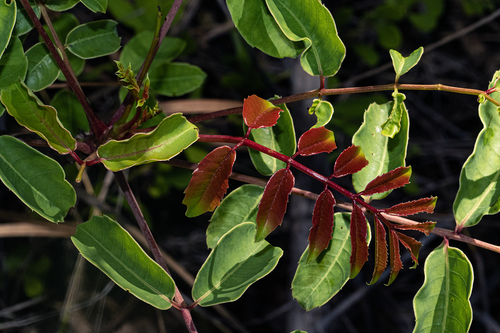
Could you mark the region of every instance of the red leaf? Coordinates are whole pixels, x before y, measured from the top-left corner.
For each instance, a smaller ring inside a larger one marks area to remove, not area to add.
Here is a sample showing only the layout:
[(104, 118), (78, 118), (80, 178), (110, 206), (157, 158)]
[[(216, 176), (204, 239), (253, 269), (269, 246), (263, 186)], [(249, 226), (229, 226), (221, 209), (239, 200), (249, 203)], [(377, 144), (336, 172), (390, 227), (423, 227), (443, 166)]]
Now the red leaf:
[(244, 100), (243, 111), (242, 113), (245, 123), (248, 127), (253, 129), (266, 127), (270, 127), (275, 125), (279, 117), (279, 113), (283, 111), (281, 108), (275, 106), (270, 102), (255, 95), (251, 95), (246, 99)]
[(316, 201), (313, 213), (312, 226), (309, 236), (309, 253), (306, 261), (309, 262), (317, 258), (320, 253), (325, 249), (326, 249), (332, 237), (334, 222), (334, 212), (335, 198), (329, 189), (325, 189), (319, 196)]
[(416, 230), (421, 232), (427, 235), (427, 237), (434, 228), (436, 223), (437, 222), (433, 222), (427, 221), (429, 222), (424, 222), (416, 224), (410, 225), (397, 225), (393, 226), (397, 229), (402, 230)]
[(256, 242), (263, 240), (266, 236), (272, 232), (277, 226), (281, 225), (284, 215), (286, 211), (289, 194), (291, 193), (295, 180), (292, 172), (288, 169), (281, 169), (271, 176), (264, 190), (263, 196), (259, 205), (256, 221), (257, 223)]
[(407, 167), (399, 167), (395, 169), (377, 177), (373, 180), (367, 184), (366, 188), (358, 194), (367, 196), (372, 195), (376, 193), (381, 193), (397, 188), (401, 187), (409, 183), (409, 181), (411, 174), (411, 166)]
[(308, 156), (317, 154), (325, 152), (329, 153), (336, 148), (335, 138), (333, 132), (329, 130), (324, 127), (319, 127), (317, 128), (313, 128), (302, 134), (298, 142), (298, 151), (301, 156)]
[(390, 252), (390, 263), (391, 271), (389, 281), (385, 286), (388, 286), (394, 281), (402, 267), (403, 267), (400, 255), (399, 246), (398, 236), (395, 230), (390, 230), (389, 246)]
[(351, 266), (350, 278), (352, 279), (357, 276), (365, 262), (368, 260), (368, 247), (366, 239), (367, 235), (367, 226), (366, 219), (360, 207), (353, 203), (353, 210), (351, 216), (350, 226), (351, 244), (352, 249), (351, 254), (350, 260)]
[(346, 149), (340, 154), (335, 163), (334, 168), (334, 177), (338, 178), (349, 174), (353, 174), (359, 171), (365, 167), (369, 163), (366, 159), (362, 150), (360, 146), (352, 145)]
[(412, 259), (414, 262), (414, 266), (411, 268), (415, 268), (418, 264), (418, 259), (419, 251), (422, 245), (421, 243), (413, 238), (402, 233), (396, 231), (400, 241), (410, 252)]
[(437, 201), (437, 197), (430, 197), (428, 198), (424, 198), (417, 200), (412, 201), (399, 204), (384, 210), (384, 212), (390, 214), (400, 216), (404, 216), (416, 214), (422, 212), (433, 213)]
[(231, 172), (237, 154), (229, 146), (222, 146), (215, 149), (207, 155), (199, 164), (195, 171), (188, 186), (184, 192), (185, 196), (183, 202), (187, 207), (186, 216), (191, 217), (197, 216), (209, 211), (213, 211), (219, 205), (222, 198), (226, 192), (228, 187), (228, 179)]
[(369, 284), (371, 285), (378, 281), (378, 280), (384, 271), (387, 266), (387, 259), (388, 253), (387, 249), (386, 234), (384, 226), (380, 220), (375, 216), (374, 222), (375, 228), (375, 265), (373, 274), (371, 282)]

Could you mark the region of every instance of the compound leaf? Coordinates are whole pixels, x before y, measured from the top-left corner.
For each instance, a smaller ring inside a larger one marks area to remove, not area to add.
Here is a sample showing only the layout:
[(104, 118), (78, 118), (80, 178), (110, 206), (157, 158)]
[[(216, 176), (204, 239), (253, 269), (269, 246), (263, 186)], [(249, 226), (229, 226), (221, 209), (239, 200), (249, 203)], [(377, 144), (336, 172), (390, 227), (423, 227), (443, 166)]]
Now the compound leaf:
[(325, 152), (329, 153), (335, 149), (336, 149), (336, 145), (334, 136), (333, 132), (323, 127), (313, 128), (302, 134), (298, 142), (298, 151), (301, 156), (309, 156)]
[(471, 294), (474, 275), (471, 263), (461, 250), (444, 244), (432, 251), (427, 258), (424, 265), (425, 275), (425, 279), (422, 286), (415, 296), (413, 303), (416, 323), (413, 333), (445, 332), (468, 332), (472, 321), (472, 309), (469, 299)]
[(63, 222), (68, 210), (73, 207), (76, 201), (76, 194), (73, 188), (65, 179), (65, 174), (61, 166), (55, 161), (11, 136), (0, 136), (0, 178), (6, 186), (16, 194), (26, 205), (46, 219), (52, 222)]
[(148, 256), (127, 231), (122, 228), (118, 223), (106, 216), (93, 216), (91, 220), (77, 226), (77, 230), (71, 240), (85, 258), (99, 269), (118, 285), (141, 300), (159, 309), (165, 310), (171, 307), (171, 301), (175, 292), (175, 287), (172, 278), (154, 261)]
[(78, 26), (69, 32), (66, 38), (65, 46), (75, 55), (83, 59), (89, 59), (111, 54), (116, 52), (120, 47), (121, 38), (117, 35), (117, 22), (112, 20), (101, 20), (87, 23)]
[(335, 23), (331, 14), (327, 8), (318, 0), (266, 0), (269, 9), (278, 24), (285, 35), (292, 41), (297, 42), (304, 41), (305, 49), (301, 56), (300, 60), (302, 68), (310, 75), (327, 77), (335, 75), (339, 69), (345, 56), (345, 48), (337, 33)]
[(207, 234), (207, 247), (213, 249), (221, 237), (235, 226), (245, 222), (255, 222), (258, 209), (258, 205), (261, 200), (263, 194), (264, 188), (260, 186), (249, 184), (245, 184), (234, 190), (224, 198), (213, 214), (206, 232)]
[(152, 131), (148, 133), (139, 133), (126, 140), (117, 141), (111, 140), (102, 145), (98, 148), (97, 153), (105, 167), (113, 171), (119, 171), (137, 165), (148, 163), (155, 161), (163, 161), (168, 160), (178, 154), (197, 140), (198, 136), (198, 131), (197, 127), (189, 122), (180, 114), (174, 114), (166, 118)]
[(344, 150), (337, 158), (334, 167), (334, 177), (342, 177), (349, 174), (353, 174), (359, 171), (369, 164), (368, 160), (366, 159), (364, 154), (360, 146), (352, 145)]
[(278, 226), (282, 223), (283, 218), (286, 211), (289, 195), (294, 187), (295, 179), (292, 173), (289, 169), (282, 169), (278, 171), (271, 177), (266, 185), (261, 202), (260, 202), (256, 219), (257, 227), (257, 232), (255, 236), (255, 241), (258, 242), (265, 238), (269, 234)]
[(209, 211), (213, 211), (220, 203), (228, 187), (228, 179), (231, 173), (236, 156), (236, 152), (227, 146), (222, 146), (215, 149), (204, 157), (196, 169), (188, 186), (184, 192), (185, 196), (182, 203), (187, 206), (186, 216), (190, 217), (194, 217)]
[(323, 250), (327, 248), (332, 236), (334, 224), (334, 207), (336, 203), (333, 195), (329, 189), (325, 189), (319, 196), (315, 204), (313, 212), (312, 225), (308, 239), (309, 241), (309, 248), (307, 262), (310, 262), (318, 257), (318, 256)]
[(221, 238), (197, 274), (192, 291), (192, 297), (200, 306), (208, 306), (237, 300), (246, 290), (252, 284), (271, 272), (275, 267), (283, 252), (280, 248), (274, 247), (265, 240), (254, 242), (255, 224), (250, 222), (237, 225)]
[(61, 123), (58, 118), (56, 109), (51, 106), (44, 105), (23, 83), (18, 82), (1, 91), (0, 99), (6, 108), (8, 113), (16, 119), (19, 124), (36, 133), (46, 140), (50, 147), (62, 154), (66, 154), (76, 149), (76, 140), (72, 137), (70, 133)]
[(407, 167), (400, 167), (386, 173), (377, 177), (369, 183), (368, 183), (366, 187), (360, 194), (367, 196), (377, 193), (381, 193), (397, 188), (401, 187), (409, 183), (409, 181), (411, 174), (411, 167), (409, 166)]

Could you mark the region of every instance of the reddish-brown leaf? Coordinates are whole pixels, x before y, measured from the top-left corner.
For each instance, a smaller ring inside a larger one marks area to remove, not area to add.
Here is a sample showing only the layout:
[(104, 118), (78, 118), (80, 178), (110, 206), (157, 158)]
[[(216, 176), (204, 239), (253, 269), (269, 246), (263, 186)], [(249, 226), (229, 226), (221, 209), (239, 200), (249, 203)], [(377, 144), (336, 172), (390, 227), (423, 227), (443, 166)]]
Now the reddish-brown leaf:
[(279, 113), (283, 111), (281, 108), (275, 106), (270, 102), (255, 95), (252, 95), (244, 100), (243, 110), (242, 114), (246, 125), (250, 128), (254, 129), (266, 127), (270, 127), (275, 125), (279, 117)]
[(344, 150), (339, 156), (336, 161), (334, 167), (334, 177), (338, 178), (349, 174), (353, 174), (359, 171), (365, 167), (369, 163), (366, 159), (364, 154), (360, 146), (352, 145)]
[(434, 228), (436, 223), (437, 222), (433, 222), (429, 221), (428, 222), (424, 222), (416, 224), (410, 225), (397, 225), (393, 226), (397, 229), (402, 230), (414, 230), (419, 231), (427, 235), (427, 237)]
[(381, 193), (397, 188), (401, 187), (409, 183), (409, 181), (411, 174), (411, 167), (410, 166), (406, 167), (399, 167), (395, 169), (377, 177), (373, 180), (367, 184), (366, 188), (358, 194), (367, 196), (372, 195), (377, 193)]
[(222, 146), (215, 149), (207, 155), (199, 164), (195, 171), (188, 186), (184, 192), (185, 196), (182, 203), (187, 206), (186, 216), (191, 217), (197, 216), (208, 211), (213, 211), (219, 205), (222, 198), (226, 192), (228, 187), (228, 179), (231, 172), (237, 154), (229, 146)]
[(415, 214), (423, 212), (433, 213), (437, 201), (437, 197), (431, 197), (427, 198), (424, 198), (412, 201), (399, 204), (384, 210), (384, 212), (394, 215), (401, 216), (406, 216)]
[(257, 223), (256, 242), (262, 240), (278, 226), (282, 223), (283, 218), (286, 211), (289, 194), (290, 194), (294, 185), (295, 179), (292, 173), (289, 169), (281, 169), (271, 176), (264, 190), (263, 196), (259, 205), (256, 221)]
[(336, 145), (334, 136), (333, 132), (329, 130), (324, 127), (320, 127), (316, 128), (313, 128), (302, 134), (298, 142), (298, 151), (301, 156), (308, 156), (317, 154), (325, 152), (329, 153), (335, 149)]
[(367, 236), (367, 226), (366, 219), (360, 207), (353, 203), (353, 207), (350, 224), (351, 246), (352, 248), (350, 260), (351, 266), (350, 278), (352, 279), (357, 276), (364, 264), (368, 259), (368, 247), (366, 238)]
[(387, 266), (387, 259), (388, 253), (387, 249), (386, 234), (384, 226), (380, 220), (375, 216), (374, 222), (375, 228), (375, 265), (373, 275), (371, 280), (370, 285), (378, 281), (378, 280), (386, 268)]
[(309, 251), (307, 259), (307, 263), (317, 258), (320, 253), (325, 249), (326, 249), (332, 237), (334, 222), (334, 211), (335, 199), (330, 190), (326, 189), (318, 196), (313, 212), (312, 227), (309, 236)]
[(418, 264), (418, 259), (419, 251), (422, 245), (421, 243), (413, 238), (402, 233), (396, 231), (397, 234), (401, 243), (407, 248), (411, 255), (413, 262), (414, 260), (414, 266), (411, 268), (415, 268)]
[(390, 254), (390, 263), (391, 271), (389, 281), (386, 286), (390, 285), (396, 278), (399, 272), (403, 267), (400, 255), (399, 246), (399, 240), (396, 231), (390, 230), (389, 246)]

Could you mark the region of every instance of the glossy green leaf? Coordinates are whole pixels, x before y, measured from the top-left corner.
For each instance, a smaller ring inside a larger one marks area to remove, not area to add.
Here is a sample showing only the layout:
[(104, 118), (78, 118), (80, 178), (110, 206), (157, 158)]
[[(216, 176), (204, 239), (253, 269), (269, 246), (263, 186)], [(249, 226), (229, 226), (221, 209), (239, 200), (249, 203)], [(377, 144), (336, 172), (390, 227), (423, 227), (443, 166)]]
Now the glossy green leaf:
[[(70, 13), (62, 13), (57, 18), (53, 19), (52, 23), (53, 27), (57, 34), (59, 38), (62, 42), (65, 41), (68, 34), (71, 30), (75, 28), (79, 25), (79, 21), (77, 17)], [(52, 42), (54, 42), (52, 35), (47, 25), (43, 25), (44, 29), (47, 33)], [(43, 42), (43, 39), (40, 35), (39, 38), (40, 42)]]
[(26, 51), (26, 55), (28, 62), (28, 69), (25, 82), (28, 87), (34, 91), (42, 90), (52, 84), (58, 77), (60, 70), (53, 57), (44, 43), (37, 43), (28, 50)]
[(102, 159), (102, 162), (109, 170), (116, 171), (122, 170), (137, 165), (148, 163), (155, 161), (163, 161), (168, 160), (178, 154), (198, 139), (198, 131), (197, 127), (189, 122), (180, 114), (173, 114), (162, 121), (152, 132), (146, 133), (139, 133), (126, 140), (119, 141), (111, 140), (100, 146), (97, 151), (98, 156)]
[[(153, 1), (135, 0), (129, 0), (125, 1), (121, 0), (108, 0), (108, 11), (112, 13), (115, 18), (121, 23), (134, 29), (136, 33), (138, 33), (145, 30), (154, 31), (156, 26), (156, 18), (158, 14), (158, 7), (165, 11), (162, 15), (166, 15), (168, 11), (171, 7), (174, 1), (175, 0), (157, 0)], [(182, 17), (183, 9), (182, 5), (176, 17)]]
[[(257, 129), (253, 129), (248, 139), (288, 156), (292, 156), (295, 153), (297, 144), (293, 122), (290, 111), (285, 104), (276, 105), (282, 109), (282, 110), (275, 126), (271, 127)], [(257, 171), (265, 176), (269, 176), (277, 171), (286, 167), (286, 163), (276, 159), (268, 155), (252, 149), (249, 149), (249, 153), (253, 164)], [(248, 128), (243, 124), (245, 133)]]
[[(17, 10), (16, 21), (15, 26), (13, 32), (13, 36), (20, 36), (26, 34), (34, 28), (34, 25), (23, 6), (20, 4), (19, 0), (16, 0), (17, 6)], [(29, 1), (30, 4), (37, 17), (40, 18), (41, 13), (39, 8), (37, 4), (33, 1)]]
[(406, 97), (404, 94), (397, 92), (393, 92), (394, 101), (393, 106), (389, 118), (382, 125), (382, 134), (391, 138), (393, 138), (400, 131), (401, 127), (401, 120), (403, 113), (407, 113), (406, 107), (404, 103)]
[[(154, 33), (150, 31), (143, 31), (132, 38), (123, 48), (120, 55), (119, 61), (126, 67), (131, 63), (131, 68), (134, 73), (138, 73), (139, 70), (147, 55), (154, 37)], [(169, 37), (165, 37), (151, 65), (150, 73), (154, 72), (152, 69), (161, 64), (171, 61), (181, 54), (186, 46), (186, 42), (179, 38)]]
[(45, 0), (44, 3), (46, 7), (53, 11), (62, 12), (70, 9), (80, 2), (80, 0)]
[(8, 45), (12, 35), (16, 20), (17, 12), (16, 8), (17, 8), (15, 0), (10, 3), (7, 3), (7, 0), (2, 0), (4, 1), (0, 1), (0, 28), (1, 26), (0, 33), (0, 58), (3, 54)]
[(89, 9), (94, 12), (98, 12), (105, 13), (107, 8), (108, 2), (108, 0), (81, 0), (82, 3)]
[(155, 70), (150, 72), (151, 89), (159, 94), (169, 96), (179, 96), (193, 91), (202, 85), (206, 77), (206, 73), (198, 67), (196, 66), (185, 63), (172, 63), (166, 62), (155, 67)]
[[(500, 209), (498, 202), (500, 198), (500, 118), (497, 111), (497, 107), (488, 101), (479, 105), (479, 115), (484, 126), (477, 138), (475, 145), (474, 150), (462, 167), (460, 178), (460, 186), (453, 205), (453, 210), (457, 225), (468, 227), (475, 225), (480, 222), (481, 218), (485, 215), (498, 213)], [(497, 71), (494, 76), (488, 88), (494, 87), (497, 78), (500, 76), (500, 71)], [(494, 92), (490, 95), (495, 99), (500, 100), (500, 93)]]
[(451, 332), (468, 332), (472, 319), (472, 309), (469, 299), (471, 294), (474, 276), (472, 266), (470, 262), (463, 252), (459, 249), (443, 244), (430, 253), (425, 262), (425, 278), (424, 283), (415, 296), (413, 303), (416, 320), (416, 325), (413, 332), (418, 333)]
[(264, 240), (258, 242), (254, 242), (255, 230), (255, 224), (250, 222), (237, 225), (221, 238), (197, 274), (192, 291), (192, 298), (202, 306), (206, 306), (235, 301), (242, 295), (249, 286), (271, 272), (275, 267), (283, 252), (280, 248), (274, 247)]
[[(378, 176), (396, 168), (405, 165), (405, 160), (407, 148), (409, 129), (409, 121), (407, 113), (405, 109), (402, 114), (401, 125), (401, 129), (399, 133), (395, 135), (393, 139), (383, 135), (381, 126), (386, 120), (393, 106), (393, 102), (389, 102), (381, 105), (374, 103), (365, 111), (363, 123), (353, 137), (353, 144), (361, 147), (369, 164), (360, 171), (353, 175), (353, 184), (356, 191), (359, 192), (363, 190), (369, 182)], [(381, 199), (388, 195), (390, 192), (375, 194), (369, 198), (376, 199)]]
[(303, 49), (303, 42), (294, 42), (288, 39), (282, 31), (271, 14), (264, 0), (226, 0), (227, 5), (234, 23), (239, 32), (249, 45), (257, 48), (268, 55), (279, 58), (290, 57), (295, 58)]
[(8, 47), (3, 55), (0, 59), (0, 90), (5, 88), (12, 84), (24, 79), (26, 75), (28, 66), (28, 62), (26, 57), (24, 53), (22, 42), (17, 37), (13, 37), (10, 42)]
[(309, 111), (309, 115), (314, 113), (317, 118), (317, 123), (311, 128), (316, 128), (326, 126), (332, 118), (334, 111), (332, 104), (330, 102), (317, 99), (315, 99)]
[(227, 195), (213, 214), (206, 232), (207, 236), (207, 247), (213, 249), (217, 244), (217, 243), (223, 235), (237, 225), (246, 222), (255, 222), (259, 203), (263, 194), (264, 188), (260, 186), (247, 184), (241, 186)]
[(50, 104), (58, 111), (58, 118), (65, 128), (70, 131), (73, 136), (75, 136), (83, 131), (88, 133), (89, 129), (89, 125), (83, 108), (75, 94), (68, 90), (59, 90), (54, 96)]
[(120, 43), (121, 39), (117, 33), (117, 22), (112, 20), (101, 20), (80, 25), (69, 32), (66, 38), (65, 44), (68, 50), (72, 52), (75, 55), (83, 59), (90, 59), (114, 53), (120, 48)]
[(154, 261), (148, 256), (127, 231), (116, 222), (106, 216), (93, 216), (91, 220), (77, 226), (77, 231), (71, 239), (82, 255), (105, 274), (119, 286), (143, 301), (157, 308), (164, 310), (171, 307), (171, 301), (175, 292), (175, 286), (171, 277)]
[(76, 149), (76, 140), (73, 138), (68, 130), (64, 128), (58, 118), (56, 109), (51, 106), (44, 105), (23, 83), (18, 82), (1, 91), (0, 99), (6, 108), (8, 113), (15, 118), (19, 124), (36, 133), (46, 140), (50, 147), (62, 154), (66, 154)]
[(305, 45), (305, 49), (301, 56), (300, 62), (302, 67), (308, 74), (316, 76), (320, 75), (326, 77), (335, 75), (339, 69), (345, 56), (345, 48), (337, 33), (335, 23), (331, 14), (327, 8), (318, 0), (266, 0), (268, 7), (279, 26), (286, 36), (291, 40), (295, 42), (303, 41)]
[(5, 185), (18, 196), (20, 200), (33, 210), (46, 219), (52, 222), (64, 222), (64, 218), (70, 208), (74, 206), (76, 201), (76, 194), (73, 188), (65, 179), (65, 174), (61, 166), (55, 161), (11, 136), (0, 136), (0, 178)]
[[(338, 293), (349, 279), (350, 273), (351, 239), (349, 226), (351, 213), (337, 213), (334, 215), (335, 223), (331, 241), (326, 249), (313, 261), (307, 263), (308, 249), (305, 250), (301, 257), (294, 277), (292, 283), (292, 295), (304, 309), (308, 311), (316, 307), (321, 306), (331, 299), (334, 295)], [(368, 237), (368, 243), (371, 236), (369, 232)]]
[(424, 51), (423, 47), (419, 47), (419, 48), (412, 52), (408, 57), (404, 57), (397, 51), (391, 49), (389, 52), (391, 57), (394, 69), (396, 73), (396, 77), (395, 82), (397, 83), (400, 77), (406, 73), (418, 63)]

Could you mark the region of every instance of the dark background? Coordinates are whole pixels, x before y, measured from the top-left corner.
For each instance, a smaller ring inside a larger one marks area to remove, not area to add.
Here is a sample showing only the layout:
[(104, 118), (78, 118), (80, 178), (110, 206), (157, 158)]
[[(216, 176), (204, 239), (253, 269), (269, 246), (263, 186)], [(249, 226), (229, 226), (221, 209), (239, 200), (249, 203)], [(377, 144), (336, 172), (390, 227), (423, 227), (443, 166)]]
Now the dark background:
[[(346, 46), (347, 56), (337, 76), (327, 80), (327, 87), (363, 86), (392, 83), (394, 78), (388, 49), (396, 49), (406, 56), (421, 45), (425, 51), (420, 63), (401, 79), (400, 83), (441, 84), (485, 90), (495, 71), (500, 69), (500, 22), (497, 16), (472, 31), (465, 30), (495, 12), (500, 2), (495, 0), (347, 1), (323, 1), (336, 21), (339, 34)], [(403, 255), (405, 267), (391, 287), (385, 287), (386, 275), (374, 286), (365, 285), (371, 279), (373, 254), (357, 278), (351, 281), (330, 301), (320, 308), (305, 313), (291, 296), (290, 284), (300, 255), (306, 247), (314, 202), (300, 197), (292, 197), (284, 223), (267, 238), (273, 245), (281, 247), (285, 253), (274, 272), (256, 283), (236, 302), (222, 305), (223, 310), (197, 307), (193, 314), (199, 332), (289, 332), (297, 328), (311, 332), (411, 332), (414, 324), (412, 299), (423, 282), (423, 264), (427, 254), (441, 243), (440, 237), (414, 234), (423, 244), (417, 269), (410, 271), (411, 262), (408, 255)], [(109, 283), (109, 279), (85, 261), (79, 260), (77, 251), (67, 238), (0, 238), (0, 327), (7, 332), (186, 332), (181, 316), (174, 310), (160, 312)], [(198, 65), (209, 75), (203, 87), (190, 94), (190, 98), (215, 98), (240, 101), (252, 93), (267, 99), (276, 94), (285, 96), (317, 88), (320, 80), (306, 76), (298, 64), (298, 59), (274, 59), (247, 45), (228, 21), (230, 17), (224, 1), (186, 0), (181, 18), (175, 22), (169, 35), (181, 37), (189, 43), (179, 60)], [(473, 150), (475, 139), (482, 127), (477, 111), (476, 97), (440, 92), (405, 92), (410, 118), (410, 135), (407, 162), (413, 169), (412, 184), (376, 204), (383, 207), (429, 195), (440, 197), (433, 216), (418, 216), (419, 220), (433, 219), (439, 227), (454, 229), (452, 208), (462, 165)], [(191, 171), (158, 164), (133, 168), (128, 174), (132, 188), (138, 198), (157, 241), (173, 259), (194, 276), (208, 255), (204, 236), (211, 215), (191, 219), (185, 218), (182, 192), (190, 178)], [(471, 300), (474, 318), (470, 332), (500, 332), (499, 254), (452, 241), (451, 245), (462, 249), (473, 264), (475, 277)], [(372, 101), (385, 102), (392, 97), (387, 93), (329, 97), (336, 111), (328, 127), (334, 131), (339, 151), (349, 146), (353, 134), (361, 124), (364, 111)], [(81, 82), (110, 82), (109, 86), (84, 89), (92, 105), (103, 119), (109, 118), (118, 105), (114, 63), (108, 60), (114, 56), (88, 61)], [(1, 184), (0, 217), (2, 223), (39, 219)], [(96, 19), (113, 18), (122, 23), (118, 30), (124, 44), (141, 28), (141, 23), (132, 26), (113, 11), (104, 14), (93, 14), (80, 4), (70, 11), (83, 23)], [(114, 216), (122, 223), (135, 223), (115, 184), (111, 182), (105, 212)], [(500, 244), (497, 216), (486, 216), (478, 226), (465, 230), (470, 236), (495, 244)], [(200, 123), (201, 132), (242, 135), (240, 116)], [(298, 136), (309, 128), (315, 119), (306, 113), (311, 101), (289, 104)], [(330, 174), (337, 152), (331, 155), (299, 159), (304, 164), (323, 174)], [(67, 221), (85, 221), (91, 211), (83, 193)], [(240, 151), (233, 171), (257, 176), (244, 149)], [(88, 172), (97, 192), (105, 186), (105, 168), (93, 167)], [(296, 172), (297, 187), (319, 193), (323, 186)], [(0, 119), (5, 133), (13, 134), (20, 130), (13, 119), (5, 115)], [(43, 150), (63, 164), (71, 182), (75, 176), (74, 166), (66, 159)], [(192, 161), (212, 146), (199, 143), (191, 153), (180, 157)], [(190, 286), (174, 271), (173, 277), (182, 292), (190, 296)], [(73, 311), (64, 319), (62, 314), (63, 302), (69, 298)], [(42, 99), (49, 101), (55, 90), (48, 89), (40, 94)], [(339, 179), (341, 186), (351, 189), (350, 179)], [(242, 184), (231, 180), (230, 190)], [(36, 32), (32, 31), (27, 38), (37, 40)], [(84, 190), (82, 184), (75, 185), (80, 195)], [(164, 14), (170, 6), (162, 4)], [(456, 39), (445, 40), (456, 33)]]

